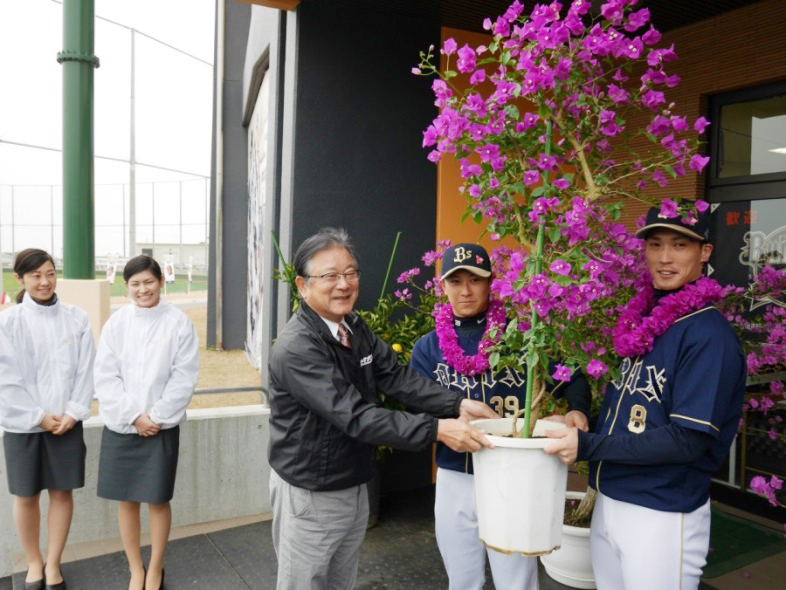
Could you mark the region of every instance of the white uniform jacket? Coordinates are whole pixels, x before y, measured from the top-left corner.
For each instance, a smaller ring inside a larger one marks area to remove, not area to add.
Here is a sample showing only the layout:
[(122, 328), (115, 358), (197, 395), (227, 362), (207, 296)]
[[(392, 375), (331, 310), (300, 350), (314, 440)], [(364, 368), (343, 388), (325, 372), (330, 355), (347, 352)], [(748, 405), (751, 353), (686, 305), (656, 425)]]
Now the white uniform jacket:
[(108, 429), (121, 434), (137, 434), (133, 422), (144, 413), (149, 413), (151, 419), (163, 429), (173, 428), (185, 420), (186, 409), (197, 383), (199, 360), (199, 344), (196, 330), (188, 317), (180, 310), (162, 300), (153, 308), (142, 308), (133, 303), (122, 308), (113, 314), (103, 328), (96, 357), (94, 372), (95, 389), (99, 400), (99, 416)]
[(91, 412), (90, 407), (93, 394), (93, 362), (95, 354), (92, 331), (87, 313), (79, 307), (57, 301), (51, 306), (38, 304), (26, 293), (20, 303), (0, 314), (0, 426), (9, 432), (24, 433), (43, 432), (38, 426), (47, 412), (58, 416), (66, 414), (78, 421), (89, 419)]

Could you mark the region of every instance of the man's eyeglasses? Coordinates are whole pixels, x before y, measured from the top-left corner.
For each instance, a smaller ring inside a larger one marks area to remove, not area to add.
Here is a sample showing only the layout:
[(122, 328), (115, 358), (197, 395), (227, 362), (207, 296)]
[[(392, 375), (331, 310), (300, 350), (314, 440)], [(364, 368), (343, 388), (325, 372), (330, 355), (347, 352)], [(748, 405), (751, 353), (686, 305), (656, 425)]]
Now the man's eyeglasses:
[(355, 283), (359, 281), (361, 270), (351, 270), (343, 273), (332, 272), (319, 275), (308, 275), (308, 278), (313, 278), (322, 280), (328, 283), (338, 283), (339, 277), (343, 277), (347, 283)]

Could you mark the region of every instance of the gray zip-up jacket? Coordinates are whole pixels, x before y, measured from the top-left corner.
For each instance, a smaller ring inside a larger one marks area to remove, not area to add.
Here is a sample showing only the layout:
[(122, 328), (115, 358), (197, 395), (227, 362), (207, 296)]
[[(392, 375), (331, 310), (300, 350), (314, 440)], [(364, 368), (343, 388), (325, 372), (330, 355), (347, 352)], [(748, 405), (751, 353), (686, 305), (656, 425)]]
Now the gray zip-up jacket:
[[(269, 357), (270, 403), (271, 407), (269, 461), (272, 468), (291, 485), (317, 491), (345, 489), (369, 481), (373, 475), (375, 446), (382, 444), (405, 450), (422, 450), (437, 439), (437, 417), (457, 417), (463, 396), (445, 389), (397, 362), (396, 353), (370, 330), (363, 320), (353, 313), (344, 318), (352, 332), (352, 349), (347, 349), (336, 340), (322, 319), (302, 301), (301, 307), (289, 321), (273, 346)], [(389, 410), (381, 407), (378, 396), (380, 391), (393, 398), (420, 414)]]

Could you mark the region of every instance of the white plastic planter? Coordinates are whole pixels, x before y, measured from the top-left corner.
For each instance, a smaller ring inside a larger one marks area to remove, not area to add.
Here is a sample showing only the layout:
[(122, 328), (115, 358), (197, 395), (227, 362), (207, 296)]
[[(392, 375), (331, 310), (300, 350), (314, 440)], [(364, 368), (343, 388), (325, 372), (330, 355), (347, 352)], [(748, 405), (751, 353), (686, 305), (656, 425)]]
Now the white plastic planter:
[[(477, 427), (486, 431), (496, 448), (490, 450), (485, 448), (473, 454), (475, 488), (480, 539), (489, 548), (505, 553), (520, 553), (527, 556), (545, 555), (561, 547), (567, 468), (556, 456), (548, 455), (541, 450), (551, 439), (543, 438), (512, 438), (503, 436), (512, 433), (512, 417), (496, 420), (477, 420), (472, 423)], [(560, 423), (546, 423), (549, 428), (562, 428)]]
[[(541, 560), (548, 575), (559, 583), (575, 588), (584, 589), (595, 589), (596, 585), (591, 561), (590, 548), (590, 529), (586, 528), (567, 525), (563, 525), (563, 538), (561, 548), (548, 555), (541, 556)], [(568, 491), (566, 495), (568, 499), (582, 499), (586, 492), (574, 492)]]

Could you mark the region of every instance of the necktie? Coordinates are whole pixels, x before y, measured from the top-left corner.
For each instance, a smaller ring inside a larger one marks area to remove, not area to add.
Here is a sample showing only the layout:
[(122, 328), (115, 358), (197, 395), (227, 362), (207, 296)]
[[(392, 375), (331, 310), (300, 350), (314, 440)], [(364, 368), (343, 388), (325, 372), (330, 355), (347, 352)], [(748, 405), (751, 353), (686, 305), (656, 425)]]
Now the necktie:
[(342, 324), (338, 324), (338, 334), (339, 340), (343, 346), (347, 348), (351, 348), (351, 344), (348, 329)]

